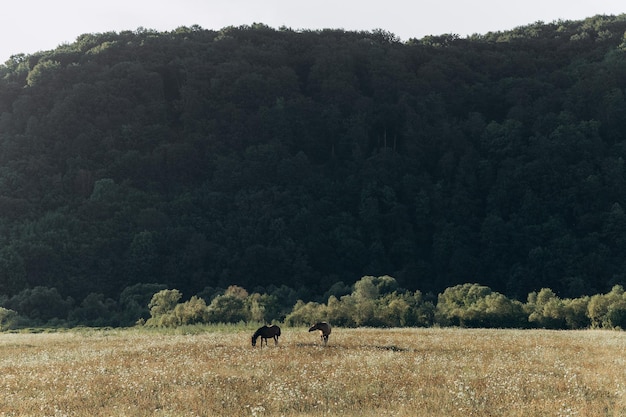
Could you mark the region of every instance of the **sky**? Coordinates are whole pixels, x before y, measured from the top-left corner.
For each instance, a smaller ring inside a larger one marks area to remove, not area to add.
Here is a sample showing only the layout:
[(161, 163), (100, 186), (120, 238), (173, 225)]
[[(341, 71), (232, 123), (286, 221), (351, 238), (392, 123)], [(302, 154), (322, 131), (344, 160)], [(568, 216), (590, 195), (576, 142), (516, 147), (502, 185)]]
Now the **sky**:
[(48, 0), (13, 0), (0, 2), (0, 63), (5, 62), (12, 55), (23, 53), (27, 54), (53, 49), (62, 44), (71, 43), (81, 34), (131, 30), (141, 27), (161, 31), (169, 31), (181, 26), (198, 25), (206, 29), (218, 30), (225, 27), (263, 23), (275, 28), (285, 26), (294, 29), (323, 29), (366, 30), (381, 29), (394, 33), (403, 41), (413, 38), (451, 33), (463, 36), (511, 29), (540, 21), (548, 23), (558, 20), (579, 20), (599, 14), (614, 15), (626, 13), (626, 5), (620, 0), (534, 0), (516, 1), (494, 0), (307, 0)]

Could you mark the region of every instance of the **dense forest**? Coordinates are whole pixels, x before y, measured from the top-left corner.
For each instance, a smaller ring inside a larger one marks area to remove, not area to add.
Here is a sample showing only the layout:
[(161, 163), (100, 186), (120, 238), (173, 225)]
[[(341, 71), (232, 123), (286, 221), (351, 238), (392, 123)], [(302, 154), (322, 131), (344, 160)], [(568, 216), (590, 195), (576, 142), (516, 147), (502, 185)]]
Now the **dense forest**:
[(304, 301), (319, 300), (337, 283), (352, 285), (364, 276), (393, 276), (401, 288), (433, 295), (459, 284), (475, 281), (513, 299), (525, 300), (529, 293), (548, 287), (562, 298), (609, 292), (614, 285), (626, 285), (626, 16), (597, 16), (581, 21), (539, 22), (507, 31), (461, 37), (451, 34), (402, 41), (385, 30), (366, 31), (276, 29), (260, 24), (212, 31), (196, 26), (161, 32), (146, 29), (81, 35), (73, 43), (30, 55), (15, 55), (0, 67), (0, 304), (35, 289), (53, 290), (64, 300), (116, 300), (141, 285), (177, 289), (187, 296), (236, 285), (261, 293), (268, 288), (293, 288)]

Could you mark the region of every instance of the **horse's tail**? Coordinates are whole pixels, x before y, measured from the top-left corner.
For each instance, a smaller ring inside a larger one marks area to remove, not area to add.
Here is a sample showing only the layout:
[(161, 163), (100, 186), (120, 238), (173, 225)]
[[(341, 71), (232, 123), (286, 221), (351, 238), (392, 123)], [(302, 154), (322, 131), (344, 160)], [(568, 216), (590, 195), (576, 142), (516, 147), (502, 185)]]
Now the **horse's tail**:
[(281, 330), (279, 326), (276, 326), (276, 336), (281, 336)]

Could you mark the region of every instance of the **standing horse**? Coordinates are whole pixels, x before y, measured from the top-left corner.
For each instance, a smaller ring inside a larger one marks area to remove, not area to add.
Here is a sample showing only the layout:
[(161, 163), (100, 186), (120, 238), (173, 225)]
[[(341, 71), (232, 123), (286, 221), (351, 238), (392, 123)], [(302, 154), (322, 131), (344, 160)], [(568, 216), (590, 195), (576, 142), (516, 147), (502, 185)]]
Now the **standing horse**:
[(328, 342), (328, 339), (331, 332), (331, 326), (326, 322), (319, 322), (309, 327), (309, 332), (313, 331), (318, 330), (320, 334), (320, 338), (325, 346)]
[(257, 337), (261, 337), (261, 348), (263, 345), (264, 340), (267, 347), (268, 338), (273, 338), (276, 346), (278, 343), (278, 338), (281, 334), (280, 326), (274, 325), (269, 326), (265, 325), (256, 330), (251, 339), (252, 347), (256, 346)]

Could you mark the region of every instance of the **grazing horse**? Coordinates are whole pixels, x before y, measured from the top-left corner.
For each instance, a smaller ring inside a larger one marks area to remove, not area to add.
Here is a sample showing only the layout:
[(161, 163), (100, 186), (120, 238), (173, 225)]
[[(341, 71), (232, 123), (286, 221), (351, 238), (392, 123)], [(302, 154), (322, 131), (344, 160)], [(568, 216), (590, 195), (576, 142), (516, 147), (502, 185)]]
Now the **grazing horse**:
[(317, 330), (320, 332), (320, 336), (323, 343), (325, 346), (328, 342), (328, 339), (331, 332), (331, 326), (326, 322), (319, 322), (309, 327), (309, 332)]
[(281, 334), (280, 326), (274, 325), (269, 326), (265, 325), (256, 330), (251, 339), (252, 347), (256, 346), (257, 337), (261, 337), (261, 348), (263, 345), (264, 340), (267, 347), (267, 341), (270, 337), (274, 339), (276, 346), (278, 343), (278, 338)]

